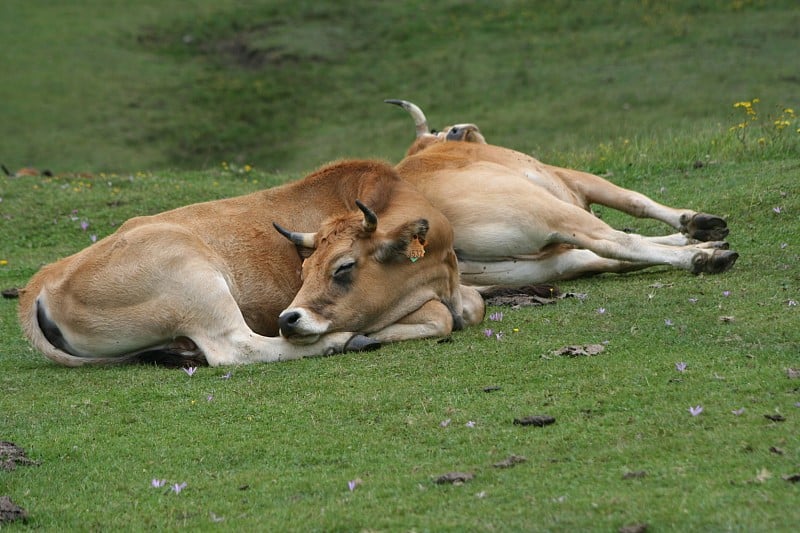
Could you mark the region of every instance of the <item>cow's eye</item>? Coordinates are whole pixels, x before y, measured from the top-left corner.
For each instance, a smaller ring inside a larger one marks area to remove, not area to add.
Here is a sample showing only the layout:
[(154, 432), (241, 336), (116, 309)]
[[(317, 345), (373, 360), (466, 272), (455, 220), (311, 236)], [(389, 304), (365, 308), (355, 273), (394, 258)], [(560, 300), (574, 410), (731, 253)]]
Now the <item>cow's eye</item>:
[(350, 281), (350, 277), (355, 266), (355, 261), (348, 261), (343, 263), (337, 267), (333, 275), (334, 281), (345, 282)]

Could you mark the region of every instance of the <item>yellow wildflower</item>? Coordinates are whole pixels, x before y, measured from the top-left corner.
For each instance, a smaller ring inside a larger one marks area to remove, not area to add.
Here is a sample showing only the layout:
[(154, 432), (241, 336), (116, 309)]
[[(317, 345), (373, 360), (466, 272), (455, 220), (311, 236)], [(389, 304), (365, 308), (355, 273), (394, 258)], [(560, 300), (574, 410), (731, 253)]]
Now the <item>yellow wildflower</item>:
[(0, 261), (0, 266), (6, 266), (8, 263), (8, 261), (4, 259), (3, 259), (1, 260)]

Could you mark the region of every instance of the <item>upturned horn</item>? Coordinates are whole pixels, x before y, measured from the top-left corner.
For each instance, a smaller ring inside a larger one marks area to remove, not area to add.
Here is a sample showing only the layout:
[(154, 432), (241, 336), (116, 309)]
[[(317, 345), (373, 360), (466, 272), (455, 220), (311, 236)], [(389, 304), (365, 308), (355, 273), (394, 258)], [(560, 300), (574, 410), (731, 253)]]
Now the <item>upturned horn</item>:
[(273, 224), (274, 228), (282, 235), (296, 245), (311, 249), (315, 248), (315, 233), (309, 233), (293, 232), (284, 228), (274, 221)]
[(416, 105), (408, 101), (396, 99), (387, 99), (383, 101), (386, 103), (397, 105), (401, 107), (411, 114), (416, 126), (416, 137), (418, 138), (426, 134), (431, 133), (425, 116), (422, 110)]
[(358, 207), (364, 215), (364, 220), (362, 226), (365, 232), (371, 233), (375, 231), (377, 227), (378, 219), (376, 214), (364, 204), (360, 200), (356, 199), (355, 202)]

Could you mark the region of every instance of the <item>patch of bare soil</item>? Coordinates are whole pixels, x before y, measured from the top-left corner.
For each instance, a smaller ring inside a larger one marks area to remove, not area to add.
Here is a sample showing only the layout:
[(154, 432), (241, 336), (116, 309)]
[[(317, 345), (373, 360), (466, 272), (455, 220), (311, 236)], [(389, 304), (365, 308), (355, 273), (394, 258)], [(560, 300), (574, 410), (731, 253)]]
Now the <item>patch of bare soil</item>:
[(7, 496), (0, 496), (0, 524), (11, 522), (18, 520), (27, 520), (28, 515), (26, 510), (17, 505)]
[(523, 456), (512, 455), (507, 458), (492, 465), (495, 468), (509, 468), (521, 463), (527, 462), (527, 458)]
[(17, 288), (12, 287), (7, 289), (2, 290), (2, 297), (8, 299), (15, 299), (19, 297), (19, 289)]
[(587, 356), (594, 356), (603, 352), (605, 348), (602, 344), (587, 344), (585, 345), (569, 345), (554, 351), (553, 354), (555, 355), (572, 357)]
[(565, 297), (559, 291), (557, 287), (550, 285), (532, 285), (512, 288), (501, 287), (492, 288), (482, 292), (482, 295), (487, 305), (498, 306), (523, 307), (543, 305), (555, 303), (557, 299)]
[(11, 471), (15, 469), (18, 465), (29, 466), (38, 466), (40, 463), (36, 461), (29, 459), (23, 449), (13, 443), (5, 441), (0, 441), (0, 470)]
[(648, 529), (648, 524), (644, 523), (638, 523), (636, 524), (631, 524), (623, 526), (618, 529), (619, 533), (645, 533)]
[(526, 416), (514, 419), (513, 423), (516, 425), (527, 426), (532, 425), (538, 427), (543, 427), (555, 423), (555, 418), (551, 416), (547, 415), (533, 415), (531, 416)]
[(474, 474), (466, 472), (450, 472), (437, 477), (435, 480), (435, 483), (440, 484), (448, 484), (459, 485), (471, 480), (474, 478)]

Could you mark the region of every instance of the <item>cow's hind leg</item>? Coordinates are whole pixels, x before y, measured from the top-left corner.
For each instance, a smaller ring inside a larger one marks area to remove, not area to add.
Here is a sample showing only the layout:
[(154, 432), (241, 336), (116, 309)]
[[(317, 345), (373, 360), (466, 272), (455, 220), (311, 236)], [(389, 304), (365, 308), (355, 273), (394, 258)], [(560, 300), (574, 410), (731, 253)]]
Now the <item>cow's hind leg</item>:
[(492, 286), (515, 287), (524, 285), (548, 283), (553, 281), (566, 280), (602, 273), (621, 273), (644, 269), (657, 263), (636, 263), (604, 258), (588, 250), (564, 247), (558, 251), (538, 259), (520, 259), (484, 262), (480, 261), (463, 260), (459, 262), (462, 282), (478, 286)]
[(579, 248), (590, 250), (599, 256), (606, 258), (646, 265), (663, 264), (697, 273), (720, 273), (731, 267), (738, 257), (735, 252), (699, 246), (670, 246), (651, 242), (645, 237), (635, 234), (627, 234), (612, 228), (589, 213), (573, 205), (564, 203), (558, 210), (558, 218), (554, 218), (547, 224), (554, 229), (549, 238), (551, 242), (569, 244)]
[(692, 239), (699, 241), (723, 241), (727, 236), (729, 231), (725, 220), (717, 216), (686, 209), (677, 209), (663, 205), (638, 192), (620, 187), (598, 176), (580, 171), (561, 171), (557, 172), (561, 178), (582, 195), (587, 204), (597, 204), (610, 207), (639, 218), (651, 218), (664, 222)]

